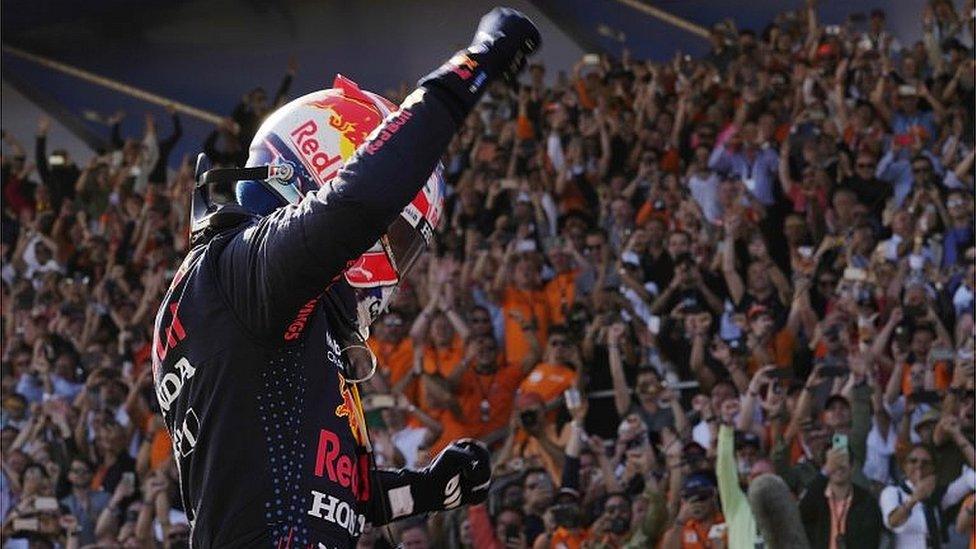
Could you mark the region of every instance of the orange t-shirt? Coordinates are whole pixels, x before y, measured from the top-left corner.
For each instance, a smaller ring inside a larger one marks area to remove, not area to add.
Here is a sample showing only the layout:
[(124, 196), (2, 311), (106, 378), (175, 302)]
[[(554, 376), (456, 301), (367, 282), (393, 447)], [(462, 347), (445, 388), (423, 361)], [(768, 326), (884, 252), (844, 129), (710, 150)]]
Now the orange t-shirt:
[[(933, 367), (934, 381), (936, 390), (944, 391), (948, 388), (951, 382), (951, 374), (949, 371), (949, 365), (943, 361), (934, 363)], [(901, 382), (902, 394), (907, 396), (913, 392), (911, 381), (911, 366), (906, 364), (903, 369)]]
[(437, 409), (427, 413), (439, 422), (442, 428), (441, 436), (433, 443), (429, 449), (429, 456), (435, 456), (450, 443), (457, 439), (466, 437), (473, 436), (470, 432), (470, 427), (454, 416), (451, 411), (444, 409)]
[[(506, 426), (511, 416), (515, 393), (523, 377), (521, 368), (513, 363), (502, 367), (492, 375), (482, 375), (469, 368), (462, 376), (457, 391), (457, 396), (464, 420), (469, 428), (468, 436), (481, 437)], [(482, 421), (481, 404), (485, 399), (489, 406), (488, 421)]]
[(525, 338), (519, 323), (510, 316), (511, 312), (518, 311), (526, 321), (534, 320), (536, 324), (536, 335), (541, 345), (546, 339), (551, 317), (549, 303), (544, 290), (536, 290), (522, 291), (510, 285), (504, 291), (502, 302), (502, 308), (505, 319), (505, 357), (510, 363), (519, 364), (529, 353), (529, 345)]
[[(412, 368), (414, 346), (411, 338), (407, 337), (398, 342), (386, 342), (371, 338), (367, 340), (367, 344), (376, 357), (379, 369), (388, 372), (390, 385), (395, 385), (407, 375)], [(417, 384), (414, 380), (404, 390), (404, 395), (413, 402), (416, 402), (417, 390)]]
[[(767, 346), (767, 351), (773, 359), (775, 364), (781, 368), (789, 368), (792, 364), (795, 341), (793, 334), (788, 329), (782, 329), (772, 338)], [(764, 365), (759, 363), (754, 357), (750, 356), (747, 363), (748, 373), (753, 374)]]
[[(565, 324), (567, 320), (567, 314), (573, 305), (575, 298), (575, 282), (578, 272), (576, 269), (568, 272), (560, 273), (546, 283), (544, 291), (549, 307), (551, 323), (555, 325), (561, 324)], [(540, 346), (545, 342), (540, 341)]]
[[(707, 549), (713, 546), (709, 541), (709, 532), (713, 526), (724, 524), (724, 518), (720, 512), (717, 512), (708, 523), (700, 523), (693, 519), (687, 521), (683, 527), (680, 540), (682, 549)], [(726, 547), (728, 540), (727, 530), (721, 536)]]
[(460, 363), (464, 355), (464, 345), (459, 335), (455, 335), (454, 338), (447, 347), (439, 348), (429, 345), (425, 346), (423, 356), (423, 371), (429, 374), (438, 374), (444, 377), (449, 376)]
[(526, 376), (519, 386), (519, 393), (534, 393), (540, 396), (544, 402), (550, 402), (557, 398), (578, 379), (578, 374), (575, 369), (560, 364), (540, 363)]
[(161, 465), (171, 456), (173, 451), (172, 440), (166, 428), (160, 428), (155, 433), (150, 446), (150, 469), (153, 471), (158, 470)]

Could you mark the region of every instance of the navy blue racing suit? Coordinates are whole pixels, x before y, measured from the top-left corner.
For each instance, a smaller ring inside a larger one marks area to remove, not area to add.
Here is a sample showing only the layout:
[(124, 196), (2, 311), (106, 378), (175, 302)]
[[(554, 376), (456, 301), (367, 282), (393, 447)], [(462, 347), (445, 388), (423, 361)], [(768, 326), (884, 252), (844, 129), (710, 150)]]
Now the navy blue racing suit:
[(458, 127), (494, 78), (512, 80), (539, 43), (539, 32), (527, 18), (508, 8), (495, 8), (481, 20), (474, 43), (422, 80), (421, 86), (359, 149), (329, 184), (296, 205), (283, 207), (264, 217), (239, 216), (195, 236), (194, 244), (174, 278), (157, 314), (152, 355), (155, 393), (173, 443), (184, 508), (191, 523), (191, 544), (195, 547), (300, 547), (327, 548), (353, 546), (366, 525), (381, 525), (403, 517), (485, 500), (490, 482), (489, 454), (485, 448), (464, 440), (450, 445), (424, 471), (375, 469), (364, 447), (356, 404), (340, 373), (345, 369), (343, 349), (356, 329), (356, 296), (341, 276), (343, 269), (375, 243), (425, 183)]
[(254, 217), (194, 245), (177, 272), (156, 319), (153, 363), (156, 395), (172, 439), (181, 482), (183, 504), (192, 526), (193, 547), (344, 547), (353, 545), (365, 524), (381, 525), (395, 518), (432, 510), (409, 487), (423, 480), (421, 471), (380, 471), (371, 467), (358, 434), (357, 415), (349, 390), (340, 376), (340, 346), (355, 311), (352, 292), (339, 276), (345, 265), (374, 243), (424, 183), (455, 132), (458, 119), (437, 95), (428, 91), (385, 123), (394, 132), (378, 132), (375, 143), (366, 143), (332, 183), (295, 206), (284, 207), (263, 218)]

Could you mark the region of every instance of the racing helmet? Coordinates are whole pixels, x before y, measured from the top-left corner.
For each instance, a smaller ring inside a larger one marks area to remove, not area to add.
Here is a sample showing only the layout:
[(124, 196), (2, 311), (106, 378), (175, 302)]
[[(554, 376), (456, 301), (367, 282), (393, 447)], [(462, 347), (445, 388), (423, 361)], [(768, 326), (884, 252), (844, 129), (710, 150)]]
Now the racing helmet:
[[(256, 213), (265, 214), (281, 206), (298, 203), (308, 194), (328, 185), (346, 162), (385, 118), (397, 110), (397, 106), (383, 97), (362, 89), (350, 79), (337, 74), (332, 88), (311, 93), (294, 100), (276, 110), (261, 124), (250, 145), (247, 168), (267, 166), (267, 179), (238, 182), (236, 190), (238, 203)], [(359, 257), (349, 262), (342, 276), (356, 292), (358, 325), (364, 331), (388, 305), (400, 281), (429, 245), (442, 213), (445, 193), (442, 164), (438, 163), (423, 187), (373, 246)]]

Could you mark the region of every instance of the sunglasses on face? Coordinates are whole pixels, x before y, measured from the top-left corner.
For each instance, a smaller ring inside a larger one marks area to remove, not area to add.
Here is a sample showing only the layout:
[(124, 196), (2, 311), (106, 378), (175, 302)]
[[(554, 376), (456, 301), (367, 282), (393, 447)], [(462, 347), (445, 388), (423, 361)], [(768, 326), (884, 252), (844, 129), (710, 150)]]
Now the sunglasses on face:
[(684, 499), (691, 503), (694, 503), (707, 501), (713, 497), (714, 491), (710, 489), (702, 489), (695, 491), (691, 492), (684, 495)]
[(474, 317), (471, 317), (470, 320), (471, 323), (489, 323), (490, 319), (486, 317), (478, 316)]
[(544, 488), (549, 488), (552, 486), (550, 482), (544, 481), (528, 483), (526, 485), (526, 489), (532, 490)]
[(857, 168), (860, 169), (872, 169), (876, 166), (872, 163), (857, 163)]
[(554, 339), (550, 340), (550, 344), (554, 347), (570, 347), (572, 344), (568, 340), (564, 339)]
[(931, 168), (927, 166), (918, 165), (920, 166), (913, 166), (912, 168), (912, 172), (915, 173), (925, 173), (930, 172)]

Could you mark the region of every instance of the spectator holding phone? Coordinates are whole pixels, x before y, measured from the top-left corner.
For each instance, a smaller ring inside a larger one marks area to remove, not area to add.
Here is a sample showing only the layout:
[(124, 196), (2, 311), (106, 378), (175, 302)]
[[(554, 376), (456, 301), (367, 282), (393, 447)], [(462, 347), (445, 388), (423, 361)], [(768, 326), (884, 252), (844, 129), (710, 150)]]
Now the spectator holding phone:
[(879, 547), (882, 530), (881, 513), (876, 499), (868, 492), (852, 482), (852, 464), (849, 451), (844, 444), (846, 438), (838, 438), (837, 443), (828, 452), (822, 473), (809, 486), (799, 505), (801, 517), (812, 549), (824, 549), (854, 546)]
[(104, 491), (91, 489), (93, 470), (90, 462), (79, 457), (72, 460), (69, 467), (67, 476), (71, 487), (71, 493), (60, 501), (61, 505), (65, 506), (76, 519), (78, 526), (77, 538), (82, 545), (92, 544), (96, 542), (96, 524), (104, 509), (111, 507), (115, 513), (121, 502), (123, 492), (116, 490), (118, 497), (114, 494), (110, 495)]

